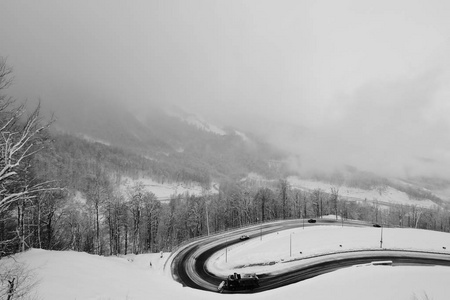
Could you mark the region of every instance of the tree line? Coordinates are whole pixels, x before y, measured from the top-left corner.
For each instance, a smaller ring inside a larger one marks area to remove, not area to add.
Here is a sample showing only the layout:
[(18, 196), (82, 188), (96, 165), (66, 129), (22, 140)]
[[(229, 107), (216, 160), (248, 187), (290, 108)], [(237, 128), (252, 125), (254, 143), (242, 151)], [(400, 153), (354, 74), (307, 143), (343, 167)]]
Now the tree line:
[(253, 185), (240, 181), (222, 178), (218, 185), (218, 193), (211, 193), (208, 187), (212, 184), (208, 174), (201, 180), (204, 190), (203, 195), (173, 195), (167, 203), (160, 202), (153, 193), (147, 191), (144, 185), (138, 182), (124, 189), (120, 186), (121, 177), (125, 175), (133, 177), (148, 176), (162, 180), (196, 180), (186, 171), (174, 169), (168, 172), (173, 166), (156, 163), (139, 155), (97, 143), (88, 142), (66, 134), (51, 134), (48, 129), (53, 121), (41, 119), (39, 105), (31, 112), (3, 93), (10, 83), (11, 70), (2, 59), (0, 65), (0, 150), (0, 259), (7, 255), (33, 248), (82, 251), (100, 255), (113, 255), (150, 252), (169, 251), (189, 239), (252, 224), (284, 219), (320, 218), (326, 215), (333, 215), (338, 218), (361, 220), (389, 226), (423, 228), (450, 232), (450, 213), (439, 206), (429, 209), (408, 205), (382, 205), (375, 201), (355, 201), (339, 195), (339, 184), (334, 185), (329, 191), (319, 189), (309, 190), (293, 189), (286, 179), (280, 179), (264, 186)]

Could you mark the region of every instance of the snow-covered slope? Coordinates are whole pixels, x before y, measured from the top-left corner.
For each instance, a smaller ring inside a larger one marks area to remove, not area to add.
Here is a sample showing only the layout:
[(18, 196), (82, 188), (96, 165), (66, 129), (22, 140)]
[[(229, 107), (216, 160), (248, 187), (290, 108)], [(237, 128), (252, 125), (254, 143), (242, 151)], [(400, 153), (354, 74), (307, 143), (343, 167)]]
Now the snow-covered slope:
[(325, 192), (330, 193), (332, 187), (339, 188), (339, 196), (351, 200), (358, 200), (377, 201), (381, 203), (412, 205), (429, 208), (436, 206), (435, 203), (428, 199), (420, 200), (412, 199), (404, 192), (400, 191), (388, 186), (384, 188), (368, 190), (344, 186), (337, 187), (331, 184), (323, 182), (303, 179), (293, 176), (287, 178), (293, 189), (307, 190), (311, 191), (315, 189), (320, 189)]
[(235, 134), (241, 137), (243, 141), (248, 141), (250, 140), (246, 134), (242, 132), (235, 130), (235, 132), (234, 130)]
[(122, 193), (126, 193), (129, 188), (135, 186), (133, 185), (141, 184), (145, 191), (151, 192), (156, 196), (158, 200), (164, 201), (169, 200), (171, 196), (182, 195), (188, 194), (191, 195), (196, 195), (198, 196), (207, 193), (216, 193), (217, 191), (214, 184), (212, 185), (213, 189), (207, 190), (203, 189), (199, 184), (195, 184), (193, 183), (188, 185), (186, 184), (172, 182), (174, 183), (159, 183), (150, 178), (146, 177), (142, 177), (136, 180), (129, 177), (123, 177), (121, 181), (120, 189)]
[(166, 109), (166, 113), (170, 116), (177, 118), (182, 121), (190, 125), (194, 126), (198, 129), (215, 134), (220, 135), (226, 135), (225, 131), (219, 127), (205, 120), (204, 118), (197, 114), (187, 112), (181, 109), (176, 107), (172, 107), (171, 109)]
[[(68, 299), (87, 300), (132, 300), (161, 299), (210, 300), (230, 298), (230, 295), (225, 295), (185, 288), (176, 282), (162, 268), (170, 253), (164, 253), (163, 258), (158, 254), (128, 255), (124, 257), (103, 257), (77, 252), (68, 251), (64, 252), (33, 249), (9, 259), (2, 259), (0, 263), (2, 268), (15, 261), (28, 267), (39, 281), (35, 291), (41, 299), (52, 300)], [(347, 268), (282, 288), (257, 294), (244, 294), (231, 296), (237, 299), (299, 299), (299, 295), (304, 299), (334, 299), (338, 300), (383, 299), (420, 299), (446, 299), (450, 293), (450, 287), (447, 282), (450, 275), (450, 267), (417, 267), (364, 266)], [(289, 237), (292, 233), (294, 248), (297, 252), (300, 248), (307, 253), (328, 251), (335, 248), (338, 242), (346, 247), (371, 247), (377, 244), (379, 229), (369, 228), (313, 227), (264, 236), (262, 241), (255, 239), (229, 249), (229, 263), (215, 262), (210, 266), (215, 272), (219, 267), (226, 274), (232, 271), (235, 265), (245, 257), (249, 262), (285, 259), (289, 257)], [(424, 247), (429, 249), (443, 245), (450, 246), (450, 234), (410, 229), (392, 229), (386, 230), (385, 240), (387, 244), (423, 249)], [(262, 266), (257, 272), (264, 271)]]

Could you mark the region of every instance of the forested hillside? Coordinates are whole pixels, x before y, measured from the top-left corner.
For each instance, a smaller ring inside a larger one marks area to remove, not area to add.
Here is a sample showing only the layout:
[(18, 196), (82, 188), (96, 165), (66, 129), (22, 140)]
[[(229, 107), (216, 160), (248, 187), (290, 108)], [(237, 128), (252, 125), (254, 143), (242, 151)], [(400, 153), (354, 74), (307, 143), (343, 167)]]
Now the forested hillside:
[[(288, 154), (252, 135), (250, 139), (244, 139), (230, 128), (222, 135), (200, 129), (158, 107), (153, 107), (146, 111), (132, 112), (133, 108), (121, 107), (113, 102), (99, 101), (77, 105), (61, 103), (46, 103), (46, 109), (55, 113), (57, 120), (53, 126), (56, 132), (66, 133), (115, 147), (120, 147), (128, 152), (140, 155), (154, 162), (154, 165), (163, 164), (163, 169), (169, 172), (168, 180), (177, 180), (182, 181), (189, 177), (194, 181), (206, 184), (212, 179), (245, 177), (249, 172), (254, 171), (270, 178), (274, 178), (284, 175), (285, 168), (280, 168), (281, 164), (275, 168), (271, 167), (270, 161), (284, 161)], [(163, 178), (154, 178), (160, 180)]]
[[(293, 189), (286, 180), (276, 179), (266, 182), (262, 185), (240, 180), (226, 179), (219, 180), (219, 194), (206, 193), (201, 196), (185, 195), (173, 196), (167, 205), (159, 202), (153, 194), (145, 191), (142, 185), (134, 184), (123, 194), (117, 189), (120, 176), (137, 176), (142, 174), (171, 178), (170, 165), (165, 165), (121, 149), (67, 135), (53, 136), (53, 141), (46, 140), (46, 147), (35, 154), (30, 162), (33, 172), (33, 182), (46, 182), (46, 189), (33, 192), (32, 196), (17, 200), (2, 211), (1, 225), (2, 231), (2, 250), (5, 255), (31, 247), (62, 250), (69, 249), (107, 255), (130, 253), (155, 252), (172, 249), (190, 238), (222, 231), (230, 228), (274, 220), (296, 218), (319, 218), (325, 215), (334, 214), (346, 218), (370, 221), (388, 226), (405, 226), (449, 231), (450, 227), (448, 211), (403, 205), (386, 208), (367, 202), (348, 201), (339, 194), (339, 189), (327, 191), (319, 189), (310, 192)], [(184, 180), (193, 180), (188, 176)]]
[[(191, 238), (245, 225), (289, 218), (318, 218), (330, 214), (346, 218), (370, 221), (388, 226), (403, 226), (450, 231), (450, 213), (443, 205), (427, 208), (410, 205), (392, 205), (385, 207), (377, 203), (347, 199), (338, 188), (343, 183), (368, 189), (381, 189), (391, 183), (380, 177), (353, 170), (344, 175), (317, 175), (317, 179), (331, 182), (336, 185), (328, 191), (319, 188), (311, 190), (294, 189), (285, 178), (288, 174), (283, 164), (286, 154), (251, 135), (244, 136), (231, 129), (218, 133), (202, 129), (161, 111), (143, 112), (139, 117), (113, 106), (87, 106), (71, 107), (71, 114), (62, 111), (55, 122), (42, 117), (42, 107), (25, 107), (7, 96), (6, 89), (10, 82), (11, 71), (3, 60), (0, 65), (1, 160), (0, 165), (0, 257), (33, 247), (38, 248), (82, 251), (104, 255), (150, 252), (169, 250)], [(124, 190), (119, 187), (123, 176), (134, 178), (148, 177), (160, 182), (174, 182), (197, 183), (205, 187), (202, 195), (173, 195), (167, 203), (162, 203), (137, 180)], [(412, 197), (431, 197), (427, 191), (397, 184)], [(257, 183), (247, 179), (250, 172), (265, 179)], [(218, 192), (212, 194), (209, 190), (212, 182), (217, 184)]]

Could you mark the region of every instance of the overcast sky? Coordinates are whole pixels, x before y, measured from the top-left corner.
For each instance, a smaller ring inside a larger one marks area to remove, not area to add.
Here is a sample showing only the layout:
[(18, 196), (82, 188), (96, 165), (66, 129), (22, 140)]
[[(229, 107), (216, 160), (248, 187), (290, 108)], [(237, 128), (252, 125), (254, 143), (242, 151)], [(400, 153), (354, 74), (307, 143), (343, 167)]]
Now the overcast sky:
[(76, 102), (76, 97), (111, 99), (125, 103), (144, 106), (149, 103), (174, 103), (206, 115), (220, 123), (232, 122), (265, 133), (267, 137), (300, 155), (300, 166), (330, 168), (340, 164), (350, 164), (391, 175), (438, 175), (450, 178), (450, 1), (411, 0), (343, 1), (258, 0), (244, 1), (223, 0), (99, 1), (38, 1), (4, 0), (0, 5), (0, 56), (6, 56), (15, 73), (15, 84), (9, 91), (19, 98), (66, 99)]

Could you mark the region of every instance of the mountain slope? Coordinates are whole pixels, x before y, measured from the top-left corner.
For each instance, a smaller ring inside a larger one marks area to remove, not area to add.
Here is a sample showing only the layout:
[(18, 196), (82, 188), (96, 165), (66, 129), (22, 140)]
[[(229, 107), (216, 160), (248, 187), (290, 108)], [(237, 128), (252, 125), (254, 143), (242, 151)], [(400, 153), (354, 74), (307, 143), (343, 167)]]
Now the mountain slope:
[(55, 132), (75, 135), (90, 142), (97, 142), (103, 144), (105, 149), (109, 146), (124, 149), (124, 156), (128, 152), (145, 158), (149, 164), (159, 169), (158, 173), (167, 173), (170, 180), (178, 181), (186, 177), (203, 184), (212, 180), (219, 180), (223, 178), (240, 178), (251, 172), (256, 172), (270, 178), (282, 176), (284, 171), (278, 164), (275, 168), (272, 162), (285, 160), (286, 154), (253, 136), (241, 132), (231, 128), (223, 129), (209, 123), (204, 119), (198, 116), (184, 112), (180, 109), (168, 111), (155, 107), (151, 107), (146, 111), (132, 112), (112, 102), (98, 101), (88, 105), (54, 104), (49, 103), (47, 107), (54, 111), (57, 118), (55, 125)]

